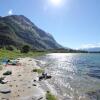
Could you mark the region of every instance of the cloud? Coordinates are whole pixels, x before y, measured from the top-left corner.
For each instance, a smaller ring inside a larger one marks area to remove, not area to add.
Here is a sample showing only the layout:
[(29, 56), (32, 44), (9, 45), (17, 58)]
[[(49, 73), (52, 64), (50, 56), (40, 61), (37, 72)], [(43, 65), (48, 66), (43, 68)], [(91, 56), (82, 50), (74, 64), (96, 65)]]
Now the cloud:
[(8, 15), (12, 15), (13, 13), (13, 9), (11, 9), (8, 11)]
[(100, 43), (96, 43), (94, 44), (85, 44), (80, 47), (82, 48), (91, 48), (100, 47)]

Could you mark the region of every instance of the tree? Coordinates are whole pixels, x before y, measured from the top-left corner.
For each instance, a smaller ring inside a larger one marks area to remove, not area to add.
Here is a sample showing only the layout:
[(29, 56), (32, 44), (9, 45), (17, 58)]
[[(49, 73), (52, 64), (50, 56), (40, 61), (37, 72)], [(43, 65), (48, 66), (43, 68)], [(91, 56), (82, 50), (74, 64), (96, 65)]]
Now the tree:
[(21, 50), (21, 53), (28, 53), (30, 50), (30, 46), (26, 45), (24, 45)]
[(5, 46), (6, 50), (8, 50), (13, 51), (14, 49), (14, 47), (10, 45), (6, 47)]

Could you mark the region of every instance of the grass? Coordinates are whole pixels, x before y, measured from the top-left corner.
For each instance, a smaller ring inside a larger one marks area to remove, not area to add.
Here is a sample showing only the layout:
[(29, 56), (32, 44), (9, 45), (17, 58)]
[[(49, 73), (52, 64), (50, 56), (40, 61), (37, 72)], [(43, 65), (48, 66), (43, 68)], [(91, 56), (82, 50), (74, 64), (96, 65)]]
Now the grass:
[[(4, 59), (11, 59), (9, 60), (16, 59), (22, 57), (35, 57), (40, 56), (46, 54), (46, 52), (42, 52), (36, 51), (32, 52), (31, 50), (29, 53), (22, 53), (18, 50), (11, 51), (4, 49), (0, 49), (0, 65), (2, 61)], [(38, 73), (42, 72), (42, 70), (37, 70)], [(1, 64), (0, 66), (0, 70), (3, 70), (1, 69), (3, 68)]]
[(32, 51), (28, 53), (22, 53), (18, 50), (11, 51), (2, 49), (0, 49), (0, 60), (7, 58), (8, 59), (15, 59), (19, 57), (34, 57), (42, 55), (46, 54), (44, 53), (46, 52), (35, 52), (37, 51), (32, 52)]
[(33, 72), (38, 72), (36, 73), (40, 74), (44, 72), (44, 70), (40, 69), (33, 69)]
[(0, 69), (1, 71), (3, 67), (1, 66), (3, 65), (0, 65)]
[(49, 100), (57, 100), (57, 98), (52, 94), (48, 91), (47, 91), (46, 95), (46, 99)]

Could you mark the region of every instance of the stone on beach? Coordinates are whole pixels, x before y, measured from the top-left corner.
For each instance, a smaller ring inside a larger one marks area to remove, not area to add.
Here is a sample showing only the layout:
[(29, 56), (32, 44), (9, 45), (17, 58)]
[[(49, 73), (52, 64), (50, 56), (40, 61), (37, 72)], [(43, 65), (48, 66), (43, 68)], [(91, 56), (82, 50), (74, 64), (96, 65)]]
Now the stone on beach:
[(12, 73), (12, 71), (7, 71), (2, 74), (4, 75), (11, 75)]
[(1, 89), (0, 92), (1, 93), (5, 94), (10, 93), (11, 93), (11, 90), (6, 88), (5, 89)]
[[(1, 77), (5, 76), (3, 74), (8, 71), (11, 71), (11, 74), (6, 76), (5, 78), (6, 79), (2, 81), (7, 82), (7, 84), (0, 84), (0, 100), (4, 97), (7, 98), (9, 98), (9, 100), (32, 100), (33, 97), (33, 100), (46, 100), (45, 97), (45, 92), (43, 88), (39, 86), (41, 85), (40, 84), (38, 80), (39, 76), (39, 74), (37, 73), (30, 72), (34, 69), (40, 69), (40, 68), (37, 64), (35, 60), (32, 58), (21, 58), (19, 60), (19, 63), (21, 63), (20, 67), (16, 67), (16, 66), (9, 65), (9, 67), (5, 67), (4, 69), (0, 71), (0, 75)], [(30, 59), (31, 59), (33, 60), (31, 61)]]

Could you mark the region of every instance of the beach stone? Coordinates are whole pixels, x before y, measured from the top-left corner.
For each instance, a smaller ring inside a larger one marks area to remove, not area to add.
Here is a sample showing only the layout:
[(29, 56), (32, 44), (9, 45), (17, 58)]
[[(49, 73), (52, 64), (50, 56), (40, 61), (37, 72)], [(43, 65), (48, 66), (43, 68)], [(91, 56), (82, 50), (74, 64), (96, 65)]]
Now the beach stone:
[(42, 100), (44, 98), (42, 97), (41, 97), (37, 100)]
[(11, 93), (11, 90), (9, 89), (2, 89), (1, 91), (0, 89), (0, 93), (7, 94), (7, 93)]
[(36, 80), (33, 81), (36, 82)]
[(19, 75), (17, 76), (21, 76), (23, 75)]
[(12, 73), (12, 71), (7, 71), (2, 74), (4, 75), (11, 75)]
[(10, 99), (5, 98), (2, 98), (2, 100), (8, 100)]
[(16, 95), (19, 97), (21, 95)]
[(9, 85), (11, 87), (14, 85)]
[(0, 83), (3, 84), (4, 83), (3, 80), (4, 82), (4, 77), (0, 77)]
[(30, 88), (32, 87), (27, 87)]
[(33, 86), (36, 86), (36, 84), (33, 84)]
[(4, 82), (6, 81), (1, 81), (0, 83), (2, 84), (6, 84), (7, 82), (8, 81)]

